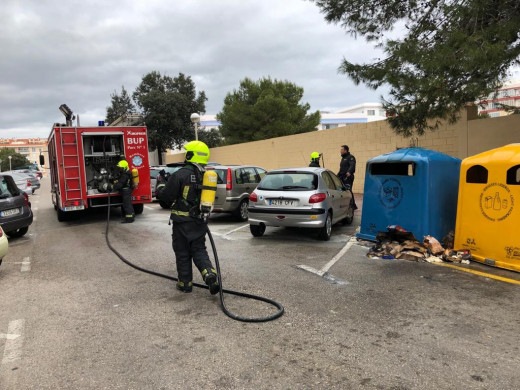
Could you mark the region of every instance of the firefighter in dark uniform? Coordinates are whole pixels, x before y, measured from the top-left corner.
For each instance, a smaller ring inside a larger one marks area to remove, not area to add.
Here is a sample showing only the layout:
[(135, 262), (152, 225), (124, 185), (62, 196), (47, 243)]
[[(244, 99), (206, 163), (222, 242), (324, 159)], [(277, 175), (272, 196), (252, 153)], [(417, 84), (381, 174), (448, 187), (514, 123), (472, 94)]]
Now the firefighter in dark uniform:
[[(356, 165), (356, 160), (354, 156), (349, 152), (349, 147), (346, 145), (342, 145), (340, 149), (341, 159), (340, 165), (340, 169), (337, 175), (343, 183), (352, 192), (352, 189), (354, 180), (354, 176)], [(353, 206), (355, 211), (357, 209), (357, 205), (355, 203), (354, 196), (352, 196), (353, 202), (354, 202)]]
[(311, 161), (310, 162), (309, 167), (320, 167), (320, 153), (316, 152), (312, 152), (310, 157)]
[(193, 276), (192, 259), (202, 276), (212, 295), (219, 292), (219, 286), (216, 271), (213, 267), (207, 252), (205, 242), (205, 237), (207, 230), (207, 222), (200, 215), (200, 198), (202, 190), (204, 167), (207, 163), (209, 158), (209, 149), (206, 144), (200, 141), (193, 141), (183, 146), (186, 150), (185, 157), (185, 166), (178, 170), (170, 176), (166, 184), (162, 183), (158, 185), (158, 197), (160, 201), (172, 206), (170, 219), (172, 224), (172, 245), (176, 258), (176, 263), (179, 281), (176, 286), (178, 290), (188, 293), (192, 291)]
[(123, 159), (118, 162), (117, 167), (117, 173), (112, 185), (113, 189), (121, 193), (122, 199), (122, 203), (121, 207), (122, 211), (122, 223), (130, 223), (134, 222), (135, 216), (131, 196), (133, 188), (132, 175), (129, 169), (129, 163)]

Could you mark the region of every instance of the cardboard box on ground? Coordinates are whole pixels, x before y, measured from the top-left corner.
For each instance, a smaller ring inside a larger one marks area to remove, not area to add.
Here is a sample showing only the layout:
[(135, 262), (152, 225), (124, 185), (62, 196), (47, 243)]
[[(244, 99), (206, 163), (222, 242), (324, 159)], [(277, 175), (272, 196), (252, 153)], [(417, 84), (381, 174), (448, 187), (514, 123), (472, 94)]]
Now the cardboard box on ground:
[(392, 225), (387, 227), (387, 232), (382, 232), (378, 234), (376, 238), (378, 241), (370, 250), (367, 254), (368, 258), (402, 259), (412, 261), (443, 262), (468, 263), (471, 258), (471, 253), (467, 250), (453, 250), (454, 233), (450, 232), (443, 240), (444, 247), (436, 238), (426, 235), (421, 243), (411, 232), (407, 231), (398, 225)]

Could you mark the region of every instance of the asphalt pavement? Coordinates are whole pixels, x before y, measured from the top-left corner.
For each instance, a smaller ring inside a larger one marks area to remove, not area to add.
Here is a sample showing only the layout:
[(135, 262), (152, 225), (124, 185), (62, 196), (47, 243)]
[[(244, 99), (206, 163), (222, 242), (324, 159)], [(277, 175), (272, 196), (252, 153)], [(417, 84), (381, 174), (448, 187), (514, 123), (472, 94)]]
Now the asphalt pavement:
[[(358, 210), (352, 226), (334, 226), (330, 242), (317, 241), (314, 232), (297, 229), (267, 228), (264, 237), (253, 238), (245, 222), (236, 222), (228, 215), (212, 215), (209, 224), (218, 250), (224, 287), (274, 299), (286, 307), (282, 318), (268, 323), (246, 323), (233, 321), (222, 313), (218, 298), (199, 288), (189, 295), (177, 292), (173, 282), (139, 272), (122, 263), (105, 244), (106, 210), (97, 210), (76, 221), (59, 223), (51, 203), (47, 177), (32, 198), (35, 220), (24, 238), (10, 240), (9, 252), (0, 268), (0, 389), (471, 389), (515, 389), (520, 387), (519, 358), (520, 297), (518, 285), (435, 265), (398, 260), (368, 259), (367, 248), (353, 239), (361, 218)], [(109, 239), (123, 255), (140, 266), (175, 276), (175, 263), (171, 245), (167, 210), (152, 202), (133, 224), (119, 224), (120, 211), (112, 208)], [(264, 303), (225, 294), (226, 304), (238, 315), (256, 317), (274, 313), (274, 309)], [(485, 271), (517, 278), (518, 274), (484, 267)]]

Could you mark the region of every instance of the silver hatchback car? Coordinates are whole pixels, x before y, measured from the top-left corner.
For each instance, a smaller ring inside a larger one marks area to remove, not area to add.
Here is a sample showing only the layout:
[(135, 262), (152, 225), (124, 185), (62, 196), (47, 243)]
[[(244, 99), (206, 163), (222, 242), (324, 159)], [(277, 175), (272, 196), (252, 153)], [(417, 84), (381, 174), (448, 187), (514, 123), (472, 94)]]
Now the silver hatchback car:
[(33, 191), (40, 188), (41, 184), (40, 185), (40, 181), (30, 170), (26, 169), (23, 169), (25, 170), (16, 170), (5, 172), (3, 172), (9, 174), (13, 173), (17, 173), (18, 175), (22, 175), (26, 177), (29, 181), (30, 180)]
[(238, 165), (218, 165), (214, 166), (206, 166), (206, 169), (214, 170), (218, 174), (217, 183), (217, 188), (213, 212), (218, 213), (230, 213), (239, 221), (246, 221), (248, 218), (248, 202), (249, 196), (257, 186), (266, 173), (264, 169), (256, 166)]
[(322, 168), (293, 168), (273, 170), (267, 173), (253, 193), (249, 196), (249, 218), (250, 230), (253, 236), (258, 237), (263, 235), (267, 226), (315, 228), (319, 229), (319, 238), (326, 241), (331, 238), (332, 225), (340, 221), (346, 224), (352, 224), (354, 213), (352, 192), (346, 188), (337, 176), (329, 170)]

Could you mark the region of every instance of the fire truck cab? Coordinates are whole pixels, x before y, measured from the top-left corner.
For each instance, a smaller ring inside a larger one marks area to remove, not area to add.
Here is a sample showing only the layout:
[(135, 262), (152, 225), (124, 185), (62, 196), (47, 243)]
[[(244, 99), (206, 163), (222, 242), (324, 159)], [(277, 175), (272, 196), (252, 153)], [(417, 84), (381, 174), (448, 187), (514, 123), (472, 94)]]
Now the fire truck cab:
[(151, 191), (147, 133), (146, 127), (139, 126), (121, 127), (67, 127), (56, 124), (52, 129), (48, 139), (48, 150), (52, 200), (60, 222), (73, 217), (79, 217), (81, 211), (96, 207), (108, 207), (109, 197), (111, 206), (121, 205), (122, 199), (119, 193), (110, 191), (109, 187), (116, 175), (116, 165), (123, 157), (128, 163), (131, 171), (136, 169), (138, 173), (138, 185), (134, 185), (132, 197), (135, 214), (142, 214), (144, 204), (152, 201)]

